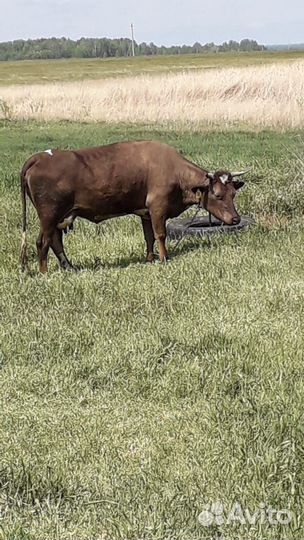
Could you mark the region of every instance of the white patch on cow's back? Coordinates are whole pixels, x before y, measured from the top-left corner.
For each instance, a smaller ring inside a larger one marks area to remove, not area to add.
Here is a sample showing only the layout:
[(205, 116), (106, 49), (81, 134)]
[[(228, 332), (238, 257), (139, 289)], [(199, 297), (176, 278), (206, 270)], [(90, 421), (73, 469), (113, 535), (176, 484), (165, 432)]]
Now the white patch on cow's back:
[(46, 151), (45, 149), (45, 153), (50, 154), (48, 155), (53, 156), (53, 153), (51, 149), (47, 149)]
[(221, 182), (225, 185), (228, 181), (229, 177), (227, 174), (224, 174), (220, 176), (220, 178)]

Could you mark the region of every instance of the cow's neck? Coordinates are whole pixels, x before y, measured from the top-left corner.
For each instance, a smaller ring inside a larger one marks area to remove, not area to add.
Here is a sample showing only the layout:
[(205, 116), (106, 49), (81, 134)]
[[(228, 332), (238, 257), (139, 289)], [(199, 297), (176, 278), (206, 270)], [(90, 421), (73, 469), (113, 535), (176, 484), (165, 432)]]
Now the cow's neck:
[(187, 165), (180, 177), (180, 186), (182, 190), (183, 194), (183, 200), (185, 205), (188, 206), (198, 203), (198, 198), (193, 189), (201, 187), (203, 188), (206, 183), (206, 172), (194, 164), (188, 162)]

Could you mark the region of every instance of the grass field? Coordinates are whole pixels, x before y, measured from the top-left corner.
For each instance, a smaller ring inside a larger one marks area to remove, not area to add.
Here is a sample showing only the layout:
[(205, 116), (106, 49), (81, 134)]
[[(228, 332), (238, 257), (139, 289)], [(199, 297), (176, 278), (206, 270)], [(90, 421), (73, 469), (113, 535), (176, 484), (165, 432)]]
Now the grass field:
[(28, 61), (0, 62), (0, 85), (15, 84), (43, 83), (63, 81), (75, 81), (99, 79), (127, 75), (136, 75), (184, 71), (202, 69), (208, 69), (231, 66), (237, 67), (303, 59), (304, 51), (264, 51), (264, 52), (179, 55), (124, 58), (94, 59), (72, 59)]
[[(303, 275), (303, 131), (273, 132), (176, 130), (150, 126), (62, 123), (4, 122), (0, 123), (0, 274), (1, 412), (0, 435), (0, 539), (40, 538), (171, 539), (236, 538), (303, 539), (303, 484), (304, 459), (303, 406), (304, 402), (303, 367), (304, 280)], [(216, 237), (210, 242), (184, 240), (168, 264), (144, 265), (144, 243), (138, 218), (117, 218), (97, 227), (85, 222), (76, 223), (76, 232), (66, 238), (67, 253), (84, 269), (78, 273), (60, 272), (52, 255), (49, 276), (38, 275), (34, 241), (38, 232), (35, 211), (30, 211), (30, 276), (19, 272), (20, 225), (19, 172), (22, 162), (33, 152), (54, 146), (63, 148), (106, 143), (124, 139), (153, 138), (170, 143), (200, 165), (213, 169), (220, 166), (236, 169), (252, 166), (246, 186), (240, 193), (236, 204), (241, 212), (254, 215), (258, 224), (238, 236)], [(200, 525), (198, 517), (206, 504), (220, 500), (228, 510), (235, 501), (252, 512), (262, 503), (277, 509), (290, 509), (295, 516), (289, 525)]]
[(189, 71), (181, 73), (160, 74), (110, 78), (92, 81), (50, 83), (46, 85), (9, 85), (0, 87), (0, 117), (12, 120), (22, 119), (91, 121), (146, 123), (197, 126), (217, 126), (230, 128), (240, 124), (257, 128), (273, 127), (281, 129), (304, 127), (304, 109), (303, 105), (304, 85), (304, 60), (243, 67), (229, 67), (217, 69)]

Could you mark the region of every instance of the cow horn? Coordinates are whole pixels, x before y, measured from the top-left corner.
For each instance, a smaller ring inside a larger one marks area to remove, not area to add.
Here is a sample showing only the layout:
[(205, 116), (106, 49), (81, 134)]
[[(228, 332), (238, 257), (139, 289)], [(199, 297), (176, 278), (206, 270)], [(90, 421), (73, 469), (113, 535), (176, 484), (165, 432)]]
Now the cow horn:
[(244, 171), (232, 172), (231, 171), (231, 175), (233, 178), (236, 177), (242, 176), (249, 172), (252, 169), (248, 169)]
[(215, 173), (209, 172), (207, 172), (207, 177), (212, 180), (214, 179), (214, 177)]

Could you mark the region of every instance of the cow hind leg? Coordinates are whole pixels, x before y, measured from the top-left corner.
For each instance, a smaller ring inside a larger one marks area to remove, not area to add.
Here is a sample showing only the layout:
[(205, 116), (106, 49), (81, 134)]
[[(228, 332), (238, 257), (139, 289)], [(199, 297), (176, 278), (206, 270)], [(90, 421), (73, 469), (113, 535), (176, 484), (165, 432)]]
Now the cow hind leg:
[(152, 220), (148, 217), (142, 217), (141, 220), (145, 239), (147, 248), (146, 262), (153, 262), (154, 258), (153, 248), (154, 248), (155, 239), (151, 221)]
[(54, 232), (50, 246), (52, 249), (58, 260), (59, 261), (60, 267), (66, 270), (70, 270), (73, 268), (70, 262), (67, 258), (64, 250), (63, 243), (63, 231), (57, 228)]
[(165, 242), (166, 240), (166, 221), (165, 217), (161, 213), (156, 210), (150, 209), (150, 213), (151, 217), (154, 235), (158, 243), (159, 249), (159, 258), (161, 262), (167, 262), (168, 256)]
[(53, 231), (49, 230), (45, 230), (41, 229), (41, 230), (36, 243), (39, 262), (39, 270), (42, 274), (47, 272), (47, 259), (49, 248), (51, 244), (53, 233)]

